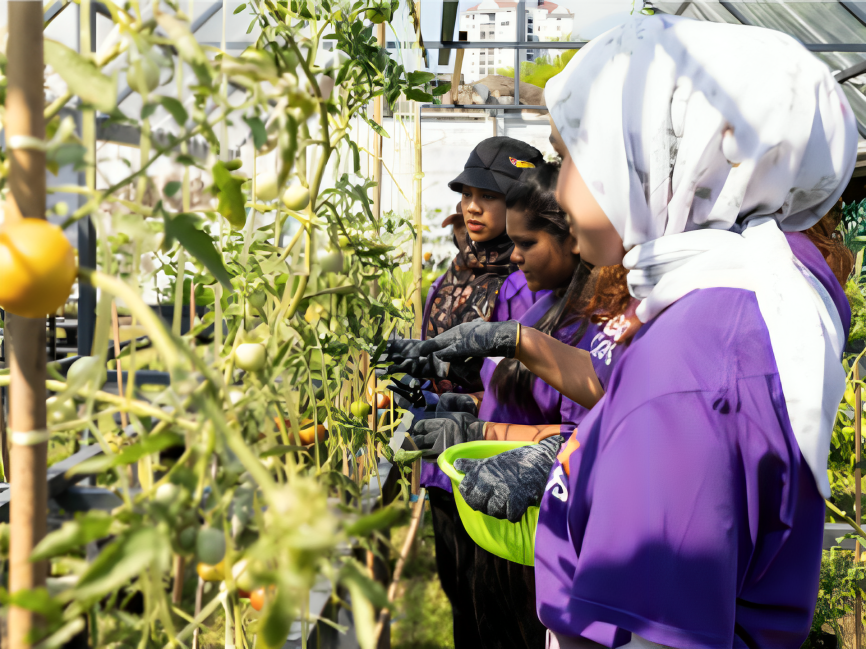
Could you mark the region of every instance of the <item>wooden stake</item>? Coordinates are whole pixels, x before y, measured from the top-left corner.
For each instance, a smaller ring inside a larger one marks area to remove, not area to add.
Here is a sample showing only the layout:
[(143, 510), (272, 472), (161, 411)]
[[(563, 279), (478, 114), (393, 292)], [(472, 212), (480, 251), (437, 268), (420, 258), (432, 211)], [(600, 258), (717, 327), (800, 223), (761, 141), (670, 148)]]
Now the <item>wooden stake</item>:
[[(382, 160), (383, 138), (378, 133), (374, 133), (374, 152), (373, 179), (376, 184), (373, 190), (373, 202), (372, 211), (378, 231), (378, 222), (381, 216), (381, 198)], [(374, 121), (381, 126), (382, 123), (383, 107), (383, 96), (379, 95), (374, 100)], [(377, 26), (377, 43), (379, 47), (385, 47), (385, 23), (382, 23)]]
[[(114, 342), (114, 348), (116, 364), (116, 375), (118, 387), (118, 393), (122, 398), (124, 394), (122, 371), (122, 365), (120, 355), (120, 344), (119, 321), (116, 302), (112, 300), (112, 326)], [(128, 420), (126, 412), (121, 410), (120, 414), (121, 418), (121, 427), (125, 430), (128, 424)]]
[(184, 557), (180, 555), (176, 555), (174, 562), (174, 574), (175, 574), (172, 593), (172, 603), (175, 605), (181, 605), (184, 583), (185, 561)]
[[(860, 463), (863, 429), (863, 399), (860, 386), (860, 363), (859, 358), (854, 365), (854, 456), (855, 463), (854, 468), (854, 513), (857, 524), (862, 526), (861, 511), (861, 499), (862, 495), (861, 484), (863, 477), (863, 473), (860, 469)], [(854, 649), (861, 649), (863, 638), (863, 601), (860, 595), (860, 589), (857, 587), (857, 595), (854, 601)], [(854, 560), (860, 562), (861, 547), (859, 538), (854, 548)]]
[[(393, 602), (396, 597), (398, 585), (407, 559), (413, 546), (416, 535), (421, 523), (426, 495), (426, 489), (422, 488), (415, 504), (409, 529), (394, 569), (393, 578), (387, 593), (388, 602)], [(388, 608), (383, 608), (380, 613), (375, 632), (376, 646), (389, 619), (390, 612)]]
[[(12, 448), (10, 523), (11, 529), (9, 589), (10, 593), (46, 586), (47, 562), (31, 563), (30, 555), (33, 548), (46, 534), (47, 501), (46, 356), (46, 318), (30, 319), (7, 314), (6, 329), (10, 363), (10, 421)], [(45, 140), (43, 73), (43, 15), (42, 2), (14, 0), (8, 3), (6, 139), (10, 152), (9, 189), (4, 216), (10, 223), (25, 217), (45, 218), (45, 154), (29, 147), (15, 148), (15, 139), (23, 137)], [(23, 649), (31, 646), (30, 636), (44, 625), (44, 620), (30, 611), (12, 606), (8, 616), (8, 648)]]
[[(415, 196), (414, 217), (415, 237), (413, 251), (413, 277), (414, 281), (413, 306), (415, 314), (414, 325), (414, 339), (421, 339), (422, 335), (423, 307), (422, 296), (422, 267), (423, 259), (422, 242), (423, 222), (422, 199), (422, 147), (421, 124), (421, 108), (419, 102), (415, 102), (414, 107), (415, 126), (414, 133), (415, 137), (414, 148)], [(418, 54), (420, 64), (420, 50)]]

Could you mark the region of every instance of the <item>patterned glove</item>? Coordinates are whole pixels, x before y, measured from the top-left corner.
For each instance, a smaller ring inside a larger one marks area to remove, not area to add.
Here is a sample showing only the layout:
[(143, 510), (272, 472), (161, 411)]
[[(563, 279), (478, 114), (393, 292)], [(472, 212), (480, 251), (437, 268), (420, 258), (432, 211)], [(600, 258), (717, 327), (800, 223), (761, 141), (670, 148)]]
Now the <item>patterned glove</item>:
[(471, 395), (451, 392), (442, 394), (436, 408), (437, 417), (445, 413), (454, 413), (459, 412), (468, 413), (476, 417), (478, 413), (477, 402)]
[(436, 418), (421, 420), (414, 424), (412, 432), (412, 439), (418, 449), (424, 451), (422, 457), (427, 460), (433, 461), (448, 448), (457, 444), (484, 439), (484, 428), (485, 422), (468, 413), (462, 412), (438, 413)]
[(556, 435), (547, 438), (536, 444), (518, 448), (492, 457), (478, 460), (460, 459), (454, 463), (454, 467), (465, 474), (460, 486), (460, 491), (467, 503), (475, 510), (500, 519), (518, 522), (530, 506), (538, 505), (544, 493), (550, 471), (563, 440), (562, 436)]
[(467, 358), (500, 357), (513, 358), (517, 348), (519, 325), (516, 321), (490, 323), (482, 320), (478, 320), (461, 324), (433, 338), (424, 341), (407, 339), (389, 341), (379, 362), (392, 362), (386, 373), (406, 373), (417, 378), (448, 378), (451, 363), (462, 361)]

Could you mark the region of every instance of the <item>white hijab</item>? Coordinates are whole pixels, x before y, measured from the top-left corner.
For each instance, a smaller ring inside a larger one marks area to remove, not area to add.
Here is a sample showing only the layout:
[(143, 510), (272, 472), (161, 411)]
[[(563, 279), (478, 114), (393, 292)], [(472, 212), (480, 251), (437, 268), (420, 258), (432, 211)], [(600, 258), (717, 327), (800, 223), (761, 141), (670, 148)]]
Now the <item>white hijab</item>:
[(768, 29), (695, 21), (673, 15), (639, 16), (593, 40), (572, 59), (563, 72), (550, 80), (545, 90), (550, 113), (581, 176), (623, 240), (630, 292), (643, 301), (636, 314), (645, 323), (695, 288), (737, 287), (755, 292), (769, 334), (794, 435), (824, 497), (831, 496), (826, 466), (832, 429), (846, 381), (840, 361), (845, 341), (839, 315), (826, 290), (793, 255), (782, 231), (802, 231), (817, 222), (838, 200), (854, 169), (858, 137), (852, 109), (827, 67), (791, 37)]

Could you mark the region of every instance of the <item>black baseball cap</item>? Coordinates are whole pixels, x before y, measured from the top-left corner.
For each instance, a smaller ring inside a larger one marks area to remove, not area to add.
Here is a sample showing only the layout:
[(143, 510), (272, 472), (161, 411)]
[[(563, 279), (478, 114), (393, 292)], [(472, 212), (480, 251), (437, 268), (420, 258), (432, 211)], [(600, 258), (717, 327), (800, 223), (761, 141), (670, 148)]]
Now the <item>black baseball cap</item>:
[(521, 175), (525, 170), (535, 168), (543, 162), (543, 157), (540, 151), (526, 143), (509, 137), (499, 136), (486, 139), (477, 145), (470, 155), (461, 174), (447, 185), (455, 192), (461, 192), (464, 184), (473, 187), (507, 194), (509, 189), (518, 182)]

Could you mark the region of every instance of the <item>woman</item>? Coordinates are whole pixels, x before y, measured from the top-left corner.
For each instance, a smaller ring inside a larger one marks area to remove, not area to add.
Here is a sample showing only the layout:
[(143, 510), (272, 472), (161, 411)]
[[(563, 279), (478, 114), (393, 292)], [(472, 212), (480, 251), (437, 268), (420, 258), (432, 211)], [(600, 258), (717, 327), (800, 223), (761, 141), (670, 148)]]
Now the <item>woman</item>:
[[(530, 290), (510, 259), (514, 247), (506, 232), (506, 193), (519, 183), (522, 173), (544, 162), (541, 153), (530, 145), (508, 137), (495, 137), (484, 140), (472, 151), (461, 174), (449, 183), (450, 189), (462, 195), (457, 213), (447, 218), (445, 224), (451, 223), (458, 252), (445, 274), (433, 284), (428, 295), (422, 325), (422, 337), (432, 337), (463, 323), (477, 320), (498, 322), (520, 317), (541, 296)], [(448, 479), (434, 463), (424, 463), (419, 483), (428, 489), (435, 537), (437, 568), (442, 586), (452, 605), (455, 647), (477, 647), (480, 640), (474, 618), (470, 613), (472, 598), (469, 583), (474, 573), (474, 546), (459, 519)], [(396, 382), (391, 387), (397, 395), (397, 404), (412, 411), (416, 419), (428, 416), (437, 408), (453, 409), (461, 407), (453, 401), (439, 405), (440, 395), (475, 392), (481, 389), (480, 361), (454, 365), (454, 370), (441, 372), (432, 384)], [(462, 394), (464, 401), (475, 402), (468, 394)]]
[[(808, 632), (817, 595), (824, 515), (823, 497), (830, 496), (826, 463), (832, 426), (846, 380), (839, 360), (846, 335), (844, 293), (820, 255), (801, 261), (783, 232), (809, 229), (836, 203), (853, 171), (858, 141), (853, 112), (827, 68), (787, 35), (758, 28), (697, 22), (672, 16), (638, 17), (602, 36), (581, 51), (547, 87), (555, 147), (564, 159), (557, 192), (589, 263), (626, 265), (631, 293), (643, 300), (636, 313), (644, 324), (611, 376), (608, 392), (563, 450), (549, 478), (536, 539), (538, 612), (559, 647), (800, 647)], [(549, 382), (559, 380), (565, 394), (597, 391), (589, 379), (572, 380), (577, 360), (553, 357), (567, 348), (513, 324), (493, 331), (473, 327), (417, 350), (442, 362), (471, 348), (518, 358)], [(496, 469), (505, 484), (516, 480), (505, 453), (491, 461), (465, 462), (459, 469), (474, 474)]]
[[(544, 295), (518, 319), (524, 325), (549, 334), (567, 344), (597, 351), (594, 364), (601, 383), (605, 384), (624, 341), (625, 318), (617, 318), (613, 327), (610, 315), (618, 316), (631, 304), (623, 274), (616, 268), (593, 272), (580, 262), (575, 240), (569, 233), (568, 219), (555, 200), (557, 166), (544, 163), (521, 180), (507, 195), (507, 232), (515, 247), (510, 259), (516, 265), (530, 291)], [(436, 419), (426, 419), (415, 424), (413, 441), (433, 460), (445, 449), (456, 443), (483, 439), (534, 440), (571, 435), (588, 410), (564, 397), (512, 359), (496, 362), (486, 358), (481, 371), (484, 395), (477, 418), (457, 395), (443, 395), (440, 406), (461, 407), (461, 412), (437, 412)], [(499, 647), (543, 647), (546, 631), (535, 611), (535, 569), (490, 554), (470, 541), (469, 550), (474, 552), (473, 573), (464, 579), (465, 587), (472, 597), (472, 610), (460, 613), (464, 624), (476, 623), (481, 646), (491, 649)], [(547, 478), (547, 470), (538, 476), (542, 490)], [(438, 486), (450, 493), (450, 483)], [(587, 310), (600, 322), (589, 321)]]

